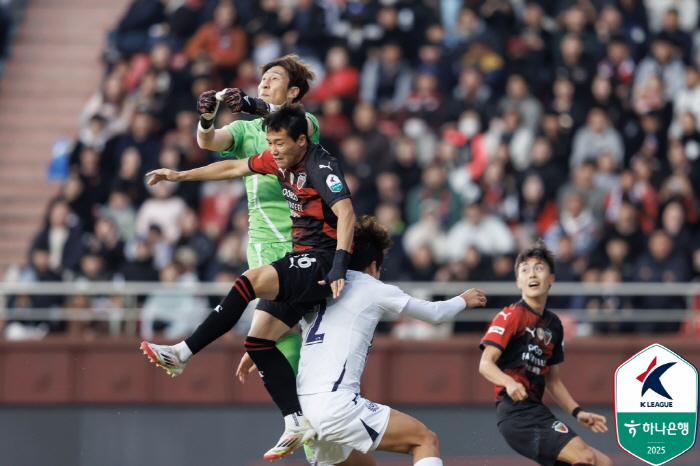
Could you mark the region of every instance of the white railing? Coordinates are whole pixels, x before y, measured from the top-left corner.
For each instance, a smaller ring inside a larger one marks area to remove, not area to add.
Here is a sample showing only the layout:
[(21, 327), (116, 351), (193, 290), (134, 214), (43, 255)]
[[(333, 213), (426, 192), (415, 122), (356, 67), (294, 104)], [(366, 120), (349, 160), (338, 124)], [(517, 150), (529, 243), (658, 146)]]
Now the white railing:
[[(125, 323), (124, 333), (136, 334), (136, 322), (141, 318), (137, 303), (137, 297), (160, 293), (193, 296), (225, 296), (232, 286), (227, 283), (174, 283), (113, 281), (109, 282), (76, 282), (0, 283), (0, 320), (60, 320), (109, 321), (110, 333), (121, 333), (121, 322)], [(686, 309), (651, 309), (592, 313), (582, 309), (562, 309), (557, 312), (561, 315), (568, 315), (580, 322), (688, 322), (691, 329), (695, 327), (695, 297), (700, 295), (700, 283), (621, 283), (617, 284), (566, 282), (557, 282), (550, 291), (550, 296), (616, 296), (633, 297), (656, 296), (672, 296), (685, 297)], [(52, 295), (119, 296), (123, 298), (120, 306), (106, 309), (47, 309), (7, 308), (2, 304), (12, 295)], [(484, 291), (488, 297), (501, 296), (519, 296), (519, 291), (513, 282), (469, 282), (465, 283), (419, 282), (396, 282), (392, 283), (411, 295), (425, 299), (456, 296), (468, 288), (478, 288)], [(463, 311), (454, 320), (465, 322), (485, 322), (491, 320), (498, 309), (488, 308)], [(387, 321), (394, 317), (386, 314)]]

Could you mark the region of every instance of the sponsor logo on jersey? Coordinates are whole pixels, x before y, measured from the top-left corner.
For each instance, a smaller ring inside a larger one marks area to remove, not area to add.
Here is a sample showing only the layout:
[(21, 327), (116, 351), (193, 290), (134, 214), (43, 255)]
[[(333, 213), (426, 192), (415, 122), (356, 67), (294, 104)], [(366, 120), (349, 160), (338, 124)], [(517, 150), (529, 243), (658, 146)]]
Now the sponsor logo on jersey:
[(328, 165), (319, 164), (319, 169), (327, 168), (328, 169), (332, 171), (333, 171), (330, 165), (330, 161), (328, 164)]
[(526, 332), (531, 334), (532, 338), (535, 338), (535, 329), (533, 328), (525, 327), (525, 330)]
[(505, 330), (504, 327), (496, 326), (491, 326), (488, 331), (487, 333), (496, 333), (502, 335), (503, 335)]
[(283, 188), (283, 195), (288, 198), (293, 199), (291, 200), (297, 201), (299, 200), (297, 196), (296, 196), (294, 192), (286, 188)]
[(343, 187), (343, 185), (339, 178), (335, 175), (331, 174), (326, 179), (326, 183), (329, 188), (332, 192), (337, 193), (341, 191)]
[(553, 423), (552, 428), (557, 432), (564, 433), (568, 433), (569, 431), (568, 427), (563, 423), (561, 421), (557, 421)]
[(507, 313), (504, 311), (502, 311), (498, 313), (498, 315), (502, 315), (505, 321), (512, 313), (512, 312)]
[(301, 173), (298, 175), (297, 184), (297, 189), (301, 190), (305, 184), (307, 177), (306, 173)]

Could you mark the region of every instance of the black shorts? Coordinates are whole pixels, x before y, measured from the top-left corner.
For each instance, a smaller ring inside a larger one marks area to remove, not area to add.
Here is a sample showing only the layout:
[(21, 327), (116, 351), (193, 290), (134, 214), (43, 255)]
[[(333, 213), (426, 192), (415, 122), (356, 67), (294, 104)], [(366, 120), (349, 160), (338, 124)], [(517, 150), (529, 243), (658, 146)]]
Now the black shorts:
[(555, 466), (559, 463), (557, 458), (562, 449), (577, 435), (569, 426), (557, 419), (549, 409), (544, 404), (528, 401), (514, 402), (506, 395), (497, 402), (497, 409), (498, 429), (508, 444), (519, 454), (533, 460), (543, 466)]
[(279, 284), (279, 293), (274, 301), (291, 304), (314, 303), (324, 300), (332, 294), (330, 284), (319, 285), (318, 281), (322, 280), (332, 268), (334, 256), (334, 251), (319, 249), (311, 249), (304, 251), (288, 253), (282, 258), (270, 264), (277, 270)]
[[(291, 328), (295, 326), (301, 319), (305, 313), (314, 311), (315, 304), (307, 304), (303, 303), (293, 304), (260, 299), (256, 308), (269, 314), (281, 321)], [(325, 306), (325, 300), (321, 303)]]

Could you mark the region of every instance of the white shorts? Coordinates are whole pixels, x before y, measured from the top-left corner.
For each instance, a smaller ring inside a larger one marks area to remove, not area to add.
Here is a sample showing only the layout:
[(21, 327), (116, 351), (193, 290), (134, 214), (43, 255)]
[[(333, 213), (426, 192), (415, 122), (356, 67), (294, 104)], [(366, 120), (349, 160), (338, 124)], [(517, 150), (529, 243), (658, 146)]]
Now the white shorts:
[(317, 435), (316, 439), (308, 443), (314, 454), (318, 466), (331, 466), (346, 460), (352, 450), (356, 449), (364, 453), (377, 448), (387, 428), (391, 410), (388, 406), (374, 403), (350, 391), (338, 391), (307, 395), (300, 395), (299, 400), (304, 414), (316, 431)]

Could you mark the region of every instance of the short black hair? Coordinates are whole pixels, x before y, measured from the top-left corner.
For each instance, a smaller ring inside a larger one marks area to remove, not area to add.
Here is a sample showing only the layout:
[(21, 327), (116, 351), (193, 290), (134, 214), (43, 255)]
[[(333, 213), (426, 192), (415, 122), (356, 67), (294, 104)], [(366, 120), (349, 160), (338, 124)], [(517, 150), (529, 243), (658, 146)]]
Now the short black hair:
[(523, 251), (517, 256), (514, 267), (515, 274), (517, 275), (520, 264), (531, 258), (537, 258), (547, 263), (552, 274), (555, 270), (554, 259), (554, 254), (548, 248), (546, 244), (542, 239), (539, 239), (527, 249)]
[(375, 260), (379, 269), (393, 244), (388, 231), (385, 227), (378, 223), (375, 217), (367, 215), (363, 215), (355, 225), (354, 230), (354, 244), (353, 251), (349, 266), (349, 270), (362, 271), (372, 264)]
[(306, 114), (303, 105), (299, 103), (283, 104), (278, 110), (267, 115), (263, 120), (262, 125), (262, 129), (267, 132), (279, 132), (286, 129), (288, 135), (295, 141), (299, 140), (299, 136), (303, 134), (308, 137), (308, 126), (306, 118)]

